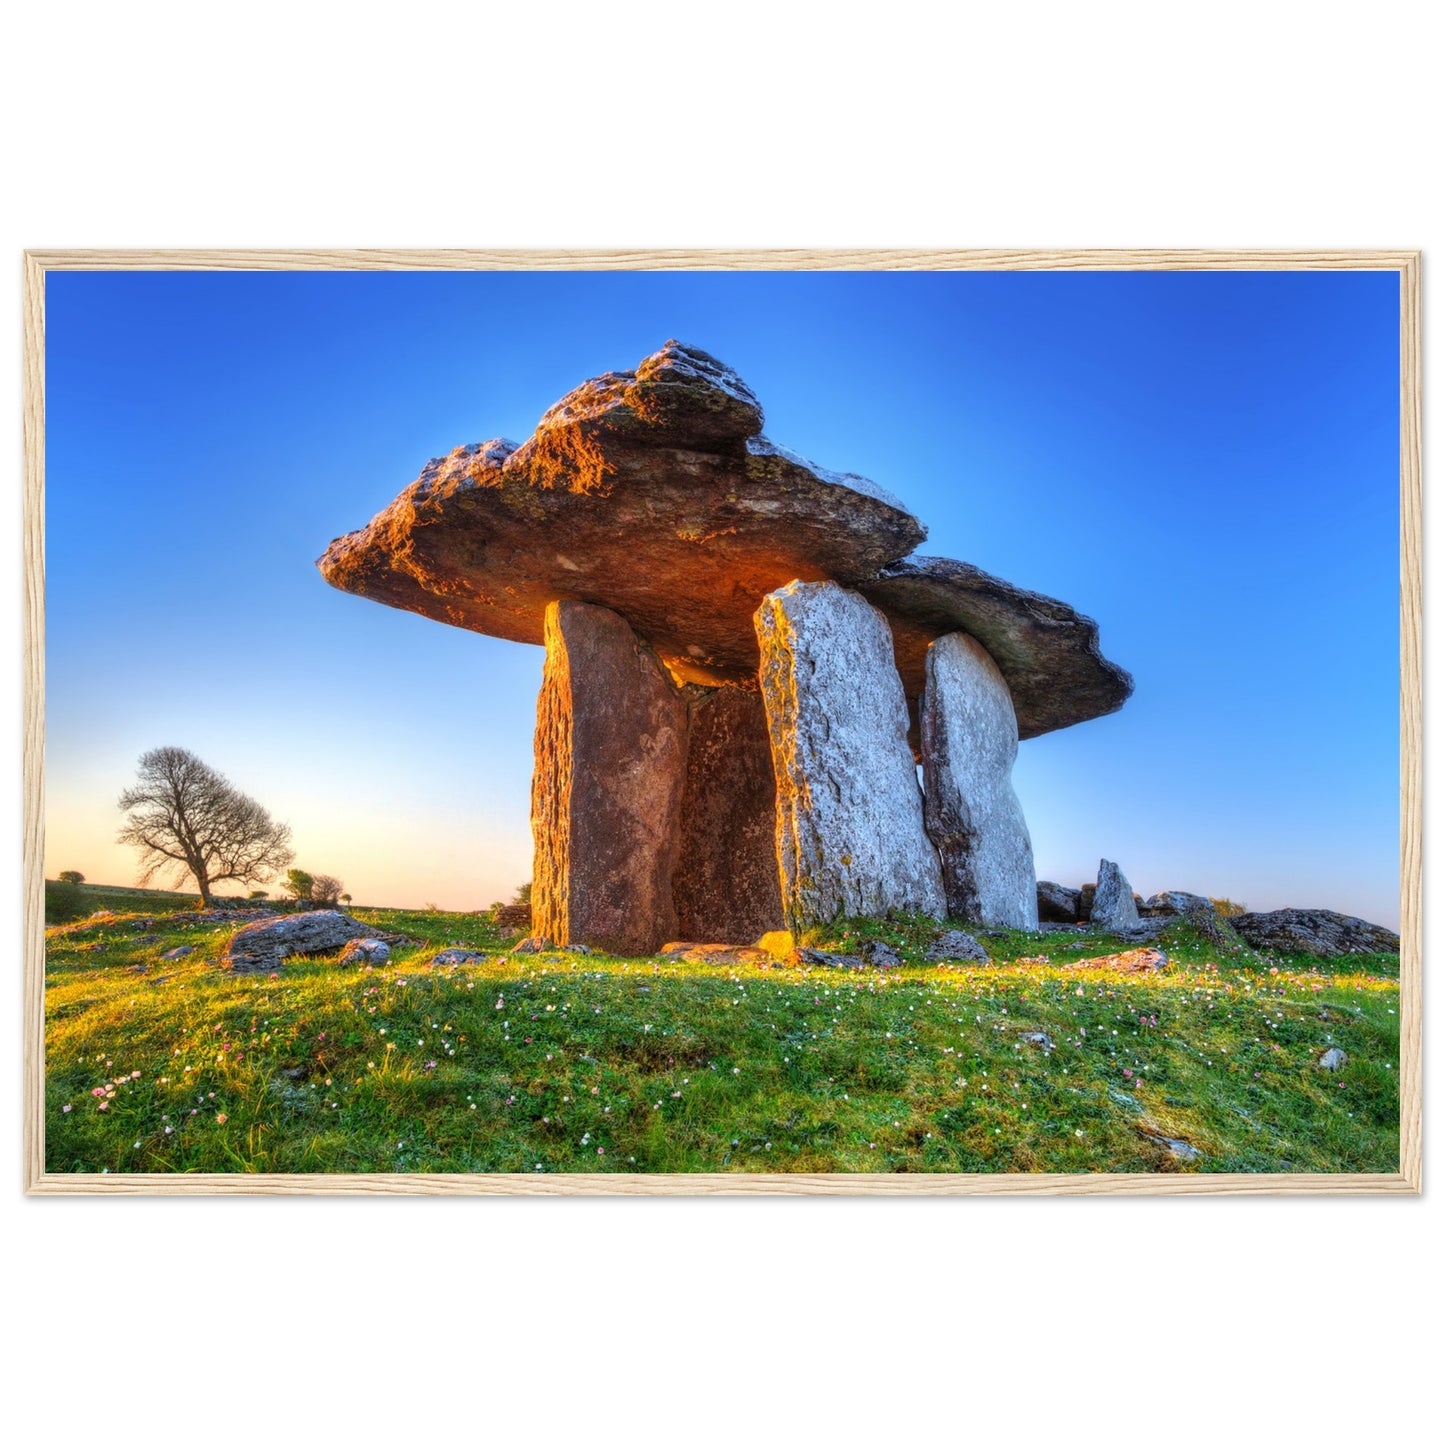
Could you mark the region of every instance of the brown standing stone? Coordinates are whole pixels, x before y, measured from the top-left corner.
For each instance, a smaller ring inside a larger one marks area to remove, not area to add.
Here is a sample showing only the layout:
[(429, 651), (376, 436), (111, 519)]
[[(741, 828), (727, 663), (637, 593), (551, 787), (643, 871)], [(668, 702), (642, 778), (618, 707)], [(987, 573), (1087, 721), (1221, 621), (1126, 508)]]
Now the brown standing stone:
[(735, 687), (704, 691), (695, 688), (689, 712), (689, 743), (686, 781), (681, 814), (681, 854), (673, 889), (679, 931), (684, 938), (747, 943), (784, 925), (775, 844), (776, 791), (766, 717), (761, 696)]
[(546, 662), (538, 705), (532, 809), (534, 843), (533, 930), (563, 945), (581, 942), (623, 955), (645, 955), (679, 933), (671, 888), (679, 851), (679, 811), (685, 774), (687, 725), (686, 704), (652, 649), (637, 638), (623, 619), (605, 608), (564, 600), (548, 606), (545, 621)]

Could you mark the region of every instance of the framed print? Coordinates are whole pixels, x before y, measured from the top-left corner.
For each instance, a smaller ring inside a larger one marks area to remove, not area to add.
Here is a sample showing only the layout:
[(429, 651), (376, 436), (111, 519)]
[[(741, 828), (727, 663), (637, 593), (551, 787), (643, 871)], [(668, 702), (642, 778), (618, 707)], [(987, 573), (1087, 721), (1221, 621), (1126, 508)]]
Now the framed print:
[(26, 263), (26, 1186), (30, 1193), (1418, 1193), (1421, 1179), (1420, 289), (1418, 252), (906, 251), (29, 252)]

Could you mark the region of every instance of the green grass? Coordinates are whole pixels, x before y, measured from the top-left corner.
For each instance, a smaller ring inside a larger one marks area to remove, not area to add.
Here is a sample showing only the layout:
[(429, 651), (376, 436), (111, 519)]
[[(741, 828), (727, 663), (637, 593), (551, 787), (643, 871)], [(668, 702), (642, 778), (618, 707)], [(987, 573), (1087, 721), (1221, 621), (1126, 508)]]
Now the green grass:
[[(1173, 966), (1149, 978), (1068, 969), (1070, 961), (1118, 948), (1117, 940), (1068, 934), (986, 937), (994, 964), (930, 968), (917, 961), (933, 929), (920, 923), (843, 925), (824, 937), (844, 948), (865, 934), (889, 939), (910, 962), (891, 972), (728, 967), (568, 954), (513, 956), (483, 916), (353, 910), (378, 928), (422, 939), (381, 969), (339, 968), (327, 958), (289, 960), (275, 975), (231, 976), (214, 967), (230, 927), (194, 923), (145, 903), (157, 929), (144, 941), (119, 919), (53, 928), (47, 938), (47, 1168), (52, 1171), (506, 1172), (605, 1171), (1395, 1171), (1398, 1160), (1398, 959), (1393, 955), (1315, 962), (1218, 949), (1183, 931), (1164, 938)], [(432, 970), (425, 962), (440, 944), (455, 942), (497, 952), (485, 964)], [(1201, 1155), (1183, 1166), (1149, 1134), (1187, 1139)], [(1333, 1044), (1350, 1056), (1339, 1075), (1319, 1070), (1315, 1060)], [(179, 942), (196, 946), (183, 961), (158, 957)], [(1030, 1030), (1051, 1035), (1051, 1051), (1020, 1040)]]

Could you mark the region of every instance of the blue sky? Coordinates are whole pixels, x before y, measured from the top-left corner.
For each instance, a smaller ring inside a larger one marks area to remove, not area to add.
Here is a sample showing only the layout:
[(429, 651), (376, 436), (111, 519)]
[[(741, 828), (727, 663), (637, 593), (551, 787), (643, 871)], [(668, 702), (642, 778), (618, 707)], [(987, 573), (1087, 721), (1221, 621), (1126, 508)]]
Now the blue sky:
[(1077, 885), (1110, 856), (1142, 893), (1177, 886), (1257, 906), (1320, 906), (1398, 923), (1398, 278), (1392, 273), (636, 273), (322, 274), (52, 273), (47, 281), (47, 875), (75, 866), (93, 881), (133, 882), (134, 856), (114, 843), (117, 798), (147, 747), (188, 746), (293, 825), (300, 865), (341, 876), (359, 902), (479, 907), (529, 876), (528, 788), (540, 650), (460, 631), (330, 590), (312, 565), (333, 537), (363, 524), (437, 455), (462, 442), (527, 435), (546, 406), (585, 377), (633, 365), (671, 335), (707, 349), (737, 369), (761, 398), (771, 438), (825, 465), (868, 475), (900, 497), (930, 528), (924, 552), (958, 557), (1070, 603), (1099, 620), (1105, 653), (1134, 673), (1137, 692), (1120, 713), (1021, 744), (1015, 779), (1033, 833), (1039, 877)]

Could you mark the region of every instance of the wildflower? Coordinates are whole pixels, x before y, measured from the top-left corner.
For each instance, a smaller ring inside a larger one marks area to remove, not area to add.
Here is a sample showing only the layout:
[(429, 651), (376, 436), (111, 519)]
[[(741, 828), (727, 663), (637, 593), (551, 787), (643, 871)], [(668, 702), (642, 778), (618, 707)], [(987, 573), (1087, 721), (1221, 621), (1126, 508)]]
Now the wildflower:
[(222, 1124), (226, 1124), (228, 1117), (227, 1113), (219, 1112), (216, 1116), (217, 1123)]
[(72, 1109), (72, 1104), (67, 1103), (62, 1106), (62, 1113), (69, 1113)]

